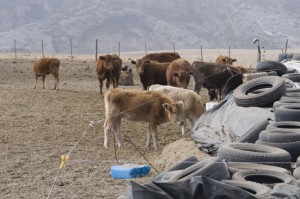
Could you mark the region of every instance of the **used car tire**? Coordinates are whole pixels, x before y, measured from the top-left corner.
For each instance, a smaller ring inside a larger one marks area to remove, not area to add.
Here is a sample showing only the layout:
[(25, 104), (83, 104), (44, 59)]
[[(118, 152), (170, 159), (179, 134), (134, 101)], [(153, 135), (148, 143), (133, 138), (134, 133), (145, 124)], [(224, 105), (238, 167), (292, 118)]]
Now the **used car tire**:
[(283, 104), (275, 108), (274, 117), (275, 115), (275, 120), (276, 122), (283, 121), (300, 121), (300, 104), (295, 103), (293, 104)]
[(262, 62), (258, 62), (256, 66), (256, 70), (259, 72), (265, 72), (272, 71), (276, 71), (279, 76), (283, 76), (282, 75), (287, 73), (288, 70), (286, 66), (283, 64), (277, 61), (260, 61)]
[(241, 162), (227, 162), (227, 165), (231, 174), (232, 175), (237, 172), (243, 170), (249, 170), (258, 169), (258, 168), (262, 170), (267, 170), (280, 172), (288, 174), (290, 174), (292, 173), (288, 170), (284, 168), (270, 165), (262, 164), (251, 163)]
[(234, 174), (232, 177), (233, 180), (239, 180), (250, 181), (263, 184), (272, 188), (277, 184), (282, 183), (290, 184), (294, 182), (295, 180), (292, 176), (284, 173), (273, 171), (261, 170), (257, 169), (259, 170), (248, 170), (240, 171)]
[(300, 73), (290, 73), (282, 75), (283, 78), (286, 78), (292, 80), (294, 82), (300, 82)]
[(290, 154), (286, 151), (282, 149), (270, 146), (256, 144), (248, 143), (223, 143), (225, 144), (221, 144), (217, 153), (217, 156), (229, 162), (250, 162), (259, 163), (276, 166), (282, 167), (287, 169), (290, 170), (291, 164), (291, 158)]
[[(286, 88), (285, 83), (283, 78), (274, 76), (264, 76), (266, 77), (261, 77), (253, 79), (242, 84), (235, 89), (233, 93), (234, 98), (235, 102), (238, 106), (248, 107), (253, 106), (262, 107), (271, 105), (276, 101), (282, 96), (284, 95)], [(263, 89), (261, 88), (265, 89), (261, 93), (253, 94), (256, 90)]]
[(292, 162), (296, 162), (297, 157), (300, 155), (300, 149), (299, 151), (300, 145), (300, 141), (290, 142), (270, 142), (264, 141), (259, 139), (259, 140), (256, 141), (256, 144), (264, 145), (269, 146), (276, 147), (284, 150), (290, 153), (291, 159)]
[(240, 188), (248, 192), (253, 195), (257, 198), (260, 199), (267, 198), (269, 195), (271, 191), (271, 188), (262, 184), (257, 183), (249, 181), (239, 180), (222, 180), (223, 183), (235, 186)]

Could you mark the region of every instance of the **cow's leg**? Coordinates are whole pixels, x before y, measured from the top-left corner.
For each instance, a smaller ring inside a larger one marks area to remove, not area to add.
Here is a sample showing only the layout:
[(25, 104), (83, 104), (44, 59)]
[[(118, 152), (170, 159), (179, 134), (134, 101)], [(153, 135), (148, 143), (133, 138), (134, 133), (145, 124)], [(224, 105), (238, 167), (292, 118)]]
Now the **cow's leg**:
[(120, 129), (121, 125), (121, 117), (117, 117), (119, 118), (116, 118), (115, 123), (114, 121), (115, 125), (113, 129), (116, 140), (119, 148), (123, 147), (122, 146), (121, 137), (120, 135), (121, 131)]
[(185, 125), (182, 125), (181, 127), (181, 131), (183, 136), (185, 135)]
[(107, 78), (106, 84), (106, 88), (108, 91), (111, 81), (111, 79), (109, 78)]
[(195, 91), (198, 95), (199, 94), (201, 90), (201, 86), (202, 86), (200, 82), (195, 81), (194, 89), (194, 93)]
[(56, 90), (58, 90), (59, 79), (59, 75), (57, 74), (53, 74), (53, 76), (55, 80), (54, 90), (58, 91)]
[(158, 150), (159, 146), (158, 147), (157, 135), (158, 131), (157, 133), (157, 125), (155, 124), (150, 124), (151, 135), (152, 137), (153, 144), (155, 149)]
[(112, 79), (113, 87), (114, 88), (116, 88), (116, 79), (114, 78)]
[(37, 74), (35, 75), (36, 81), (35, 80), (34, 90), (36, 87), (38, 79), (38, 75)]
[(45, 84), (45, 79), (46, 75), (43, 75), (42, 77), (43, 85), (43, 89), (45, 89), (44, 82)]
[(145, 149), (150, 149), (151, 143), (151, 133), (150, 124), (148, 124), (147, 133), (147, 139)]
[(101, 94), (103, 94), (102, 90), (103, 86), (103, 81), (101, 80), (99, 80), (100, 95)]
[(105, 120), (103, 128), (104, 128), (104, 148), (107, 149), (108, 149), (108, 143), (109, 133), (111, 122), (108, 117), (107, 119), (106, 117), (106, 120)]

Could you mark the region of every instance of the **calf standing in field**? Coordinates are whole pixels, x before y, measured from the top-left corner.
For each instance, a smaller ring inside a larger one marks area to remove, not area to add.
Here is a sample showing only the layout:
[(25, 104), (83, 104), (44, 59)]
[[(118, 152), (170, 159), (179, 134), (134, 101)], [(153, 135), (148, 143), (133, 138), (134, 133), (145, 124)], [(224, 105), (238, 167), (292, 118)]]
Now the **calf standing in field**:
[(187, 60), (180, 58), (181, 59), (177, 59), (171, 62), (167, 69), (166, 73), (167, 83), (168, 85), (178, 87), (187, 88), (192, 74), (192, 69), (191, 65)]
[(110, 55), (111, 54), (108, 54), (104, 56), (99, 56), (99, 57), (96, 63), (96, 70), (99, 82), (100, 92), (100, 94), (102, 94), (103, 82), (106, 78), (107, 79), (106, 84), (106, 89), (109, 89), (110, 83), (113, 83), (113, 88), (117, 88), (119, 84), (119, 80), (121, 72), (122, 61), (118, 55), (114, 54)]
[(108, 146), (108, 134), (110, 129), (114, 132), (117, 142), (117, 143), (120, 148), (122, 144), (120, 139), (121, 119), (124, 118), (139, 122), (148, 122), (147, 136), (147, 140), (146, 149), (150, 147), (151, 137), (152, 137), (154, 148), (158, 150), (157, 135), (157, 125), (170, 121), (175, 124), (182, 126), (184, 124), (183, 101), (176, 102), (171, 99), (165, 95), (159, 92), (155, 91), (148, 91), (126, 90), (115, 89), (107, 92), (104, 96), (105, 111), (106, 117), (104, 125), (104, 146), (107, 150)]
[[(169, 86), (157, 85), (153, 85), (148, 89), (151, 90), (161, 92), (165, 94), (173, 100), (176, 101), (183, 101), (184, 105), (183, 107), (184, 111), (184, 118), (188, 120), (190, 124), (190, 126), (192, 129), (197, 119), (205, 112), (204, 107), (202, 104), (202, 100), (200, 96), (193, 91), (191, 90)], [(182, 135), (186, 135), (185, 134), (184, 124), (181, 129), (182, 131)]]
[(59, 78), (59, 71), (60, 61), (56, 58), (40, 58), (34, 62), (33, 68), (35, 75), (36, 80), (35, 83), (34, 88), (35, 90), (37, 83), (39, 75), (40, 76), (42, 76), (43, 85), (43, 89), (45, 88), (44, 84), (46, 75), (51, 74), (52, 74), (55, 79), (55, 81), (54, 90), (58, 90)]

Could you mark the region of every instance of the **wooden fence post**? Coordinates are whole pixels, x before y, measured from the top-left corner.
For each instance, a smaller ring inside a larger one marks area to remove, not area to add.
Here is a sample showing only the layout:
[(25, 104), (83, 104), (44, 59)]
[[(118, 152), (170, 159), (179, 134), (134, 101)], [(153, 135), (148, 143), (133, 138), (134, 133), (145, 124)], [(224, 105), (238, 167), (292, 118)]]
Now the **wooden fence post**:
[(98, 49), (98, 39), (96, 39), (96, 48), (95, 59), (96, 63), (97, 61), (98, 55), (97, 57)]
[(147, 55), (147, 45), (145, 41), (145, 55)]
[(14, 39), (14, 46), (15, 58), (17, 61), (17, 50), (16, 43), (16, 39)]
[(118, 43), (118, 56), (120, 56), (120, 40)]
[(44, 57), (44, 52), (43, 39), (42, 42), (42, 57)]
[(285, 48), (285, 54), (287, 52), (288, 40), (287, 38)]
[(70, 39), (70, 43), (71, 57), (71, 61), (73, 61), (72, 48), (72, 39)]
[(201, 46), (201, 60), (203, 63), (203, 58), (202, 45)]
[(229, 53), (228, 51), (229, 55), (229, 58), (231, 56), (231, 52), (230, 49), (231, 51), (230, 46), (229, 44)]

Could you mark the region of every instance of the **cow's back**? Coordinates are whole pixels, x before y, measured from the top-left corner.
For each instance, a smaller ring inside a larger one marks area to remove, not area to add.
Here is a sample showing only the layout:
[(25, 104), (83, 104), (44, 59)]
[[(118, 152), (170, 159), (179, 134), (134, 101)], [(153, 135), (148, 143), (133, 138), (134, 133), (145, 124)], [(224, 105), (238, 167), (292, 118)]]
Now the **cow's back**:
[(171, 100), (164, 95), (158, 92), (154, 91), (146, 91), (128, 90), (124, 90), (114, 89), (107, 92), (104, 96), (105, 105), (106, 109), (114, 110), (114, 115), (119, 114), (123, 117), (129, 120), (150, 122), (148, 121), (154, 118), (158, 121), (156, 122), (160, 123), (166, 120), (165, 112), (162, 106), (163, 103), (171, 103)]
[(60, 61), (56, 58), (40, 58), (34, 62), (34, 67), (33, 65), (34, 71), (35, 73), (39, 75), (46, 75), (52, 73), (58, 73), (59, 68), (60, 64)]
[(172, 62), (172, 61), (180, 58), (180, 55), (178, 53), (174, 52), (162, 52), (160, 53), (153, 53), (145, 55), (142, 59), (147, 60), (149, 60), (161, 62)]

